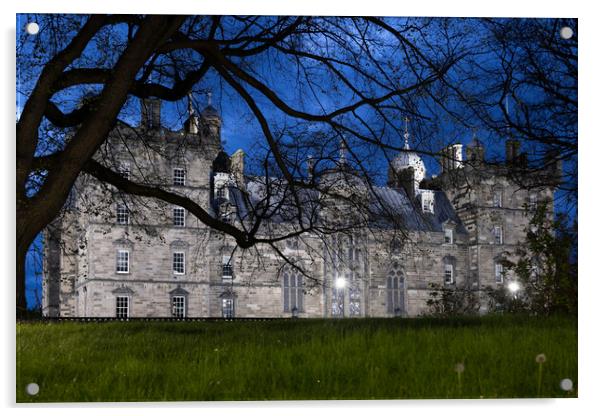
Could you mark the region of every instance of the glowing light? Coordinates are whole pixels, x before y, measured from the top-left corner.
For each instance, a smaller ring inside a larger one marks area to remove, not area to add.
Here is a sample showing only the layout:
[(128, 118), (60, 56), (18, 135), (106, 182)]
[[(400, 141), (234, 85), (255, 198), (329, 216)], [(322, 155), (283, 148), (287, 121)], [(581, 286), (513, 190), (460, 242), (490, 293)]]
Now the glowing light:
[(513, 281), (508, 284), (508, 288), (512, 293), (516, 293), (520, 288), (520, 286), (518, 283), (518, 282)]
[(346, 281), (344, 278), (340, 277), (338, 279), (337, 277), (335, 284), (336, 288), (341, 289), (345, 287), (346, 285)]

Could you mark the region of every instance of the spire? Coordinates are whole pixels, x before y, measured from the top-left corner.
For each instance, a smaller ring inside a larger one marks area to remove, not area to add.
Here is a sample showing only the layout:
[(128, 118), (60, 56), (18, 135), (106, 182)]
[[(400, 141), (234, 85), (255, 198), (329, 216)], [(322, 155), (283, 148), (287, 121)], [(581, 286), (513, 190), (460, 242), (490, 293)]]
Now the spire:
[(339, 144), (339, 158), (341, 163), (346, 163), (347, 147), (346, 143), (343, 137), (342, 137)]
[(405, 150), (409, 150), (410, 149), (409, 142), (409, 135), (408, 128), (409, 118), (406, 116), (404, 119), (405, 124), (404, 139), (404, 148)]
[(184, 126), (186, 131), (193, 134), (198, 134), (199, 130), (199, 120), (195, 113), (195, 108), (194, 110), (192, 95), (192, 90), (187, 94), (188, 100), (188, 118), (186, 121)]
[(189, 117), (192, 117), (194, 114), (194, 109), (192, 99), (192, 92), (190, 91), (187, 96), (188, 96), (188, 113)]

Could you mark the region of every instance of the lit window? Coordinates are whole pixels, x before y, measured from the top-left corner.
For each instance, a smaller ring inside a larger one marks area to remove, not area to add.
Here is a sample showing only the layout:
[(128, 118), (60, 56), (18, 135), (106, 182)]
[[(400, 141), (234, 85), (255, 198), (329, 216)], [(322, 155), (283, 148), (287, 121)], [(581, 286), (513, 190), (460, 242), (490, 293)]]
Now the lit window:
[(453, 244), (454, 240), (453, 229), (445, 229), (445, 243), (448, 244)]
[(222, 278), (225, 279), (232, 279), (233, 275), (233, 270), (231, 260), (229, 256), (225, 256), (223, 257), (222, 266)]
[(117, 209), (116, 214), (117, 224), (124, 225), (130, 224), (129, 223), (129, 211), (126, 205), (122, 204), (118, 204), (120, 205), (117, 205)]
[(117, 273), (129, 273), (129, 251), (127, 250), (118, 250), (117, 255), (116, 269)]
[(494, 226), (494, 238), (495, 244), (503, 244), (503, 228), (500, 226)]
[(180, 207), (174, 207), (173, 210), (173, 222), (174, 226), (179, 227), (185, 227), (185, 212), (184, 208)]
[(117, 296), (116, 299), (116, 317), (119, 318), (129, 318), (129, 297), (125, 296)]
[(224, 297), (226, 298), (222, 298), (222, 317), (225, 318), (233, 318), (234, 316), (234, 299), (231, 297)]
[(176, 186), (185, 186), (186, 181), (186, 177), (185, 170), (182, 168), (174, 168), (173, 171), (173, 185)]
[(284, 312), (291, 312), (295, 309), (298, 313), (303, 311), (303, 277), (299, 270), (288, 268), (286, 268), (283, 274), (283, 287), (284, 295), (283, 293)]
[(493, 195), (493, 206), (501, 208), (503, 205), (503, 195), (501, 190), (497, 189), (495, 189)]
[(174, 252), (173, 255), (173, 270), (174, 274), (178, 275), (182, 275), (185, 274), (185, 253), (183, 252)]
[(186, 303), (185, 296), (173, 296), (172, 299), (172, 316), (178, 318), (185, 318), (186, 310)]
[(501, 262), (496, 262), (495, 265), (495, 282), (500, 284), (503, 283), (504, 277), (504, 269), (503, 264), (499, 263)]

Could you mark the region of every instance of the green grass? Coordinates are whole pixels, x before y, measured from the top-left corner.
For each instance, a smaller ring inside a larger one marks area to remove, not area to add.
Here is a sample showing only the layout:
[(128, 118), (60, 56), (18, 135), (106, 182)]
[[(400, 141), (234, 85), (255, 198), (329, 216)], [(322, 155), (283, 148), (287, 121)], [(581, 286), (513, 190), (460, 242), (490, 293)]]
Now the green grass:
[[(17, 402), (124, 401), (368, 399), (564, 397), (577, 397), (577, 320), (572, 318), (487, 317), (455, 320), (415, 319), (317, 320), (226, 322), (17, 323)], [(538, 386), (539, 368), (534, 356), (543, 352), (547, 358), (543, 366), (541, 386)], [(558, 385), (563, 378), (571, 378), (576, 388), (571, 392), (563, 392)], [(25, 386), (31, 381), (40, 385), (39, 395), (31, 397), (25, 393)], [(459, 378), (453, 367), (462, 361), (465, 369)]]

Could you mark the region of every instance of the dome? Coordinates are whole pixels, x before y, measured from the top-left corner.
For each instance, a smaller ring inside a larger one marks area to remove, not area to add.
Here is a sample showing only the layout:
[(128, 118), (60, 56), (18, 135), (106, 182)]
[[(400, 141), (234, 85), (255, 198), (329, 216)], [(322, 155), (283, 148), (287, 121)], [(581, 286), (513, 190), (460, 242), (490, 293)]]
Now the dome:
[(407, 168), (412, 167), (416, 170), (420, 168), (425, 171), (425, 165), (421, 158), (416, 152), (410, 151), (403, 151), (394, 158), (391, 164), (394, 170), (398, 172)]

